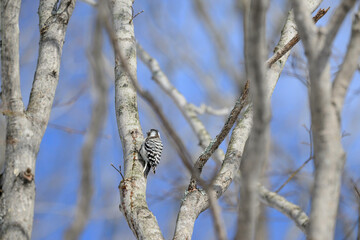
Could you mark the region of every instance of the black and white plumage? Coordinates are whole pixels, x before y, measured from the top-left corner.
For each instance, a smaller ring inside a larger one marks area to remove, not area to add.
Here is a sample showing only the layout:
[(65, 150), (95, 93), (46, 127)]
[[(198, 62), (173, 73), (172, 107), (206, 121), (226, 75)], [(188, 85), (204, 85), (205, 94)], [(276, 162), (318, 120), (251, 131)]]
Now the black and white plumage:
[(163, 147), (161, 140), (159, 131), (155, 129), (151, 129), (148, 133), (147, 131), (147, 136), (142, 144), (140, 149), (140, 153), (145, 163), (143, 171), (145, 177), (147, 176), (151, 167), (155, 175), (157, 165), (160, 163), (161, 155)]

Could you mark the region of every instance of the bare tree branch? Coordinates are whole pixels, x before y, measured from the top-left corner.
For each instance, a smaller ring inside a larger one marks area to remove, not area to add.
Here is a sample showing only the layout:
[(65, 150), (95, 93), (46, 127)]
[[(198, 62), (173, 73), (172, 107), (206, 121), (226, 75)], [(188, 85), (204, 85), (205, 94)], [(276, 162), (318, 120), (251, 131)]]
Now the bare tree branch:
[(310, 98), (310, 102), (312, 117), (312, 125), (314, 140), (314, 158), (316, 170), (315, 173), (315, 185), (313, 191), (313, 195), (312, 208), (310, 216), (310, 238), (315, 239), (331, 239), (334, 233), (330, 229), (334, 230), (340, 191), (340, 184), (342, 171), (345, 160), (345, 156), (341, 144), (341, 133), (339, 124), (335, 110), (331, 104), (331, 90), (329, 69), (328, 65), (321, 75), (316, 78), (310, 74), (311, 87)]
[[(195, 163), (194, 167), (197, 175), (200, 175), (204, 166), (208, 160), (215, 151), (219, 146), (228, 134), (233, 126), (233, 125), (247, 102), (247, 100), (249, 89), (248, 82), (245, 86), (242, 96), (238, 99), (226, 122), (218, 135), (210, 143), (199, 157)], [(196, 177), (194, 174), (191, 178), (190, 183), (188, 189), (188, 191), (193, 191), (196, 187)]]
[[(282, 32), (278, 45), (274, 48), (274, 55), (276, 55), (284, 49), (298, 33), (297, 31), (297, 27), (295, 23), (293, 10), (291, 10), (288, 15), (287, 20), (284, 27), (281, 32)], [(267, 74), (267, 79), (269, 79), (269, 87), (268, 96), (270, 97), (272, 92), (273, 92), (276, 85), (278, 79), (288, 57), (289, 57), (290, 51), (288, 51), (276, 62), (270, 65)], [(306, 5), (311, 11), (311, 12), (315, 11), (322, 1), (323, 0), (307, 0)], [(271, 57), (267, 62), (270, 62)]]
[[(262, 170), (263, 165), (267, 159), (269, 151), (269, 137), (270, 131), (269, 127), (270, 117), (270, 101), (266, 93), (268, 90), (265, 65), (266, 55), (266, 44), (265, 21), (268, 4), (267, 0), (261, 0), (257, 1), (252, 1), (250, 4), (248, 24), (245, 29), (246, 52), (245, 56), (246, 74), (250, 82), (250, 90), (253, 108), (253, 125), (249, 139), (245, 147), (243, 158), (241, 165), (241, 172), (240, 205), (239, 210), (237, 231), (236, 236), (237, 239), (253, 239), (255, 235), (256, 221), (258, 213), (258, 200), (256, 190), (258, 180)], [(255, 31), (252, 29), (258, 29)]]
[[(251, 128), (252, 120), (252, 111), (248, 109), (244, 114), (244, 118), (237, 123), (232, 133), (225, 157), (221, 168), (214, 181), (212, 186), (210, 186), (216, 194), (218, 199), (226, 190), (229, 186), (238, 170), (240, 165), (240, 161), (242, 154), (242, 150), (244, 146)], [(197, 189), (194, 191), (186, 192), (181, 204), (177, 219), (175, 232), (174, 235), (174, 239), (191, 239), (192, 234), (195, 221), (201, 212), (205, 211), (209, 206), (208, 195), (202, 190)]]
[(346, 15), (355, 4), (356, 0), (346, 0), (341, 2), (340, 6), (337, 7), (334, 14), (329, 23), (325, 29), (317, 29), (308, 16), (310, 11), (306, 6), (303, 1), (293, 0), (293, 4), (295, 13), (296, 20), (299, 24), (297, 24), (301, 39), (304, 43), (305, 54), (306, 54), (308, 58), (320, 58), (315, 61), (319, 61), (317, 68), (322, 70), (326, 65), (320, 65), (326, 63), (331, 53), (330, 49), (337, 33)]
[(93, 192), (93, 182), (92, 180), (93, 176), (92, 172), (93, 162), (93, 154), (96, 146), (96, 142), (100, 135), (107, 113), (107, 81), (104, 76), (104, 65), (102, 55), (102, 31), (101, 23), (107, 16), (104, 7), (107, 7), (102, 0), (98, 7), (98, 16), (95, 24), (95, 28), (90, 59), (90, 61), (93, 71), (93, 94), (94, 104), (89, 129), (85, 136), (85, 141), (81, 153), (81, 181), (78, 192), (78, 199), (75, 214), (73, 221), (66, 231), (65, 234), (65, 239), (69, 240), (78, 239), (87, 223), (91, 213), (91, 203)]
[[(20, 87), (19, 58), (19, 17), (21, 1), (18, 0), (14, 1), (1, 1), (1, 36), (2, 40), (1, 63), (2, 85), (1, 83), (2, 93), (2, 103), (5, 109), (6, 123), (7, 121), (6, 134), (5, 168), (1, 178), (2, 185), (0, 212), (0, 239), (30, 239), (31, 235), (33, 216), (34, 201), (28, 197), (20, 199), (23, 193), (26, 196), (34, 196), (35, 190), (35, 185), (31, 178), (28, 185), (19, 179), (17, 182), (17, 176), (12, 172), (16, 166), (16, 174), (24, 173), (28, 167), (15, 159), (19, 156), (15, 151), (13, 145), (21, 139), (23, 128), (22, 124), (27, 121), (25, 119)], [(22, 211), (19, 215), (17, 212), (18, 207), (26, 207), (30, 210)], [(21, 188), (19, 191), (14, 191), (13, 186)], [(12, 169), (11, 164), (17, 164)]]
[(345, 161), (345, 154), (342, 148), (341, 141), (341, 132), (340, 123), (335, 106), (331, 103), (332, 95), (329, 61), (331, 46), (337, 32), (346, 14), (356, 2), (352, 0), (347, 0), (343, 1), (335, 12), (335, 14), (327, 27), (325, 34), (316, 34), (319, 32), (310, 22), (310, 18), (306, 16), (309, 12), (303, 6), (302, 1), (294, 0), (295, 17), (301, 38), (304, 42), (305, 53), (308, 59), (308, 63), (310, 82), (309, 94), (311, 113), (311, 120), (314, 142), (315, 180), (313, 192), (313, 198), (311, 208), (309, 234), (309, 239), (332, 239), (334, 235), (335, 224), (339, 201), (341, 178), (343, 168)]
[[(75, 0), (65, 0), (61, 1), (59, 7), (56, 8), (57, 1), (51, 0), (52, 1), (41, 0), (39, 9), (40, 29), (40, 45), (38, 63), (36, 70), (27, 110), (28, 116), (34, 120), (43, 134), (45, 130), (50, 114), (59, 78), (60, 62), (67, 25), (75, 5)], [(53, 13), (54, 9), (56, 10), (56, 14)]]
[[(225, 137), (230, 130), (238, 115), (246, 102), (247, 95), (248, 89), (247, 85), (246, 90), (241, 98), (237, 102), (228, 120), (223, 129), (216, 140), (209, 146), (207, 159), (201, 163), (205, 163), (206, 161), (211, 155)], [(226, 232), (220, 216), (220, 207), (219, 207), (216, 199), (213, 195), (213, 190), (201, 181), (201, 185), (205, 185), (204, 187), (209, 196), (213, 197), (211, 200), (209, 197), (209, 204), (214, 220), (214, 224), (217, 231), (219, 239), (226, 239)], [(196, 180), (200, 180), (199, 177), (199, 172), (193, 172), (192, 166), (188, 167), (188, 168), (192, 174), (192, 182), (194, 187), (192, 189), (189, 185), (189, 191), (194, 191), (196, 184)], [(142, 90), (137, 87), (138, 92), (144, 97), (144, 94), (149, 103), (153, 102)], [(148, 57), (147, 53), (144, 50), (142, 53), (144, 56), (143, 57)], [(158, 114), (161, 120), (163, 115), (158, 113)], [(156, 60), (151, 60), (147, 61), (152, 63)], [(174, 132), (171, 136), (177, 135)], [(162, 120), (163, 124), (165, 122)], [(168, 124), (165, 124), (166, 127)], [(199, 163), (199, 161), (196, 162)]]
[[(252, 127), (253, 111), (251, 104), (247, 109), (242, 118), (233, 130), (230, 142), (221, 168), (214, 181), (213, 186), (217, 194), (217, 197), (220, 197), (224, 191), (228, 188), (239, 168), (244, 147)], [(200, 191), (194, 191), (186, 194), (181, 204), (177, 219), (174, 239), (191, 239), (192, 234), (195, 221), (199, 214), (208, 208), (207, 196)], [(269, 83), (269, 88), (266, 94), (269, 98), (274, 89), (281, 72), (289, 55), (289, 52), (283, 56), (274, 64), (268, 69), (266, 78)], [(276, 51), (280, 51), (297, 33), (295, 29), (295, 23), (293, 17), (293, 13), (289, 12), (286, 22), (282, 31), (279, 42), (275, 49)], [(321, 0), (309, 0), (307, 3), (313, 11), (316, 9), (321, 2)], [(151, 71), (153, 72), (158, 73), (161, 71)], [(207, 140), (210, 142), (210, 138)]]
[[(143, 90), (138, 83), (134, 75), (129, 72), (129, 66), (125, 60), (117, 46), (115, 46), (115, 51), (120, 57), (122, 63), (126, 72), (129, 73), (131, 81), (135, 88), (138, 93), (146, 100), (157, 114), (163, 126), (166, 131), (168, 136), (173, 140), (175, 144), (174, 144), (184, 164), (200, 184), (207, 187), (207, 185), (194, 170), (191, 163), (191, 157), (182, 141), (173, 128), (158, 105), (155, 100), (149, 92)], [(225, 230), (221, 229), (221, 225), (219, 215), (219, 208), (217, 202), (211, 201), (209, 203), (213, 211), (214, 219), (216, 227), (218, 228), (222, 237), (227, 236), (224, 234)], [(111, 38), (113, 42), (113, 35), (110, 33)]]
[[(216, 193), (216, 197), (219, 198), (227, 189), (238, 171), (242, 154), (241, 148), (243, 149), (250, 131), (252, 124), (252, 110), (248, 109), (244, 114), (244, 118), (237, 123), (233, 131), (227, 152), (222, 166), (212, 186), (213, 191)], [(174, 239), (190, 239), (192, 234), (194, 224), (199, 214), (210, 206), (208, 196), (204, 191), (200, 190), (189, 192), (187, 192), (182, 202), (177, 220), (176, 228), (175, 230)], [(267, 206), (274, 207), (294, 220), (301, 222), (301, 218), (296, 216), (296, 210), (302, 212), (299, 207), (295, 208), (295, 205), (291, 204), (284, 198), (276, 194), (271, 192), (262, 186), (258, 187), (258, 193), (260, 198)]]
[(303, 1), (297, 0), (293, 0), (293, 6), (296, 23), (300, 22), (303, 24), (297, 24), (297, 28), (300, 33), (301, 39), (304, 45), (306, 50), (306, 54), (310, 56), (315, 52), (316, 42), (316, 35), (317, 31), (316, 26), (312, 20), (311, 21), (310, 13), (310, 9), (307, 4)]
[(288, 178), (275, 192), (275, 193), (279, 193), (296, 175), (299, 172), (314, 158), (313, 153), (313, 140), (311, 128), (309, 129), (305, 126), (304, 126), (309, 135), (309, 145), (310, 153), (308, 159), (299, 167), (293, 172), (291, 174)]
[[(197, 115), (192, 104), (188, 103), (186, 99), (171, 83), (167, 77), (161, 69), (157, 61), (153, 58), (142, 48), (140, 44), (137, 44), (137, 48), (139, 57), (146, 65), (152, 73), (152, 77), (154, 81), (158, 84), (167, 95), (170, 96), (182, 113), (198, 137), (200, 146), (205, 149), (210, 143), (211, 138), (204, 125), (200, 120)], [(224, 153), (220, 150), (216, 150), (214, 156), (214, 157), (218, 162), (222, 162), (224, 158)]]
[(193, 110), (198, 114), (205, 114), (205, 113), (213, 115), (223, 116), (228, 115), (231, 110), (230, 108), (226, 108), (214, 109), (213, 107), (205, 105), (206, 104), (202, 104), (198, 107), (194, 105), (193, 106)]
[[(142, 98), (146, 100), (156, 114), (159, 119), (160, 119), (162, 127), (166, 132), (167, 136), (173, 141), (174, 145), (174, 146), (184, 165), (190, 173), (195, 174), (192, 163), (191, 156), (191, 155), (185, 146), (185, 145), (180, 137), (175, 130), (171, 123), (166, 116), (154, 98), (150, 93), (150, 92), (143, 90), (137, 82), (134, 85), (137, 91)], [(197, 175), (197, 179), (199, 177), (198, 173)]]
[[(173, 87), (166, 77), (166, 76), (161, 70), (156, 60), (152, 58), (143, 50), (138, 43), (138, 50), (140, 57), (143, 61), (150, 69), (153, 73), (153, 79), (156, 80), (166, 93), (167, 92), (174, 100), (178, 106), (185, 106), (187, 105), (185, 98)], [(226, 234), (225, 234), (223, 225), (219, 215), (219, 208), (216, 199), (208, 202), (213, 214), (215, 227), (219, 230), (219, 238), (226, 239)], [(246, 93), (237, 103), (228, 120), (228, 124), (225, 124), (225, 131), (222, 131), (220, 135), (224, 138), (228, 134), (223, 132), (230, 131), (232, 125), (231, 122), (235, 122), (237, 117), (245, 103), (245, 101), (247, 94), (247, 90)], [(190, 119), (195, 120), (189, 122), (194, 124), (196, 126), (205, 129), (203, 125), (199, 120), (195, 121), (198, 117)], [(192, 168), (187, 167), (192, 173), (193, 179), (195, 183), (199, 178), (199, 172), (193, 172)], [(211, 151), (211, 155), (221, 142), (219, 139), (212, 141), (219, 144), (210, 144), (214, 147), (210, 149)], [(197, 136), (207, 134), (206, 129), (205, 132), (201, 131)], [(143, 91), (138, 89), (139, 93), (143, 95), (142, 93)], [(209, 189), (207, 192), (211, 192), (213, 190)], [(160, 119), (162, 119), (162, 114), (160, 114)], [(205, 183), (201, 182), (201, 185), (205, 185)], [(207, 140), (210, 141), (210, 136)], [(193, 105), (188, 104), (189, 107)], [(195, 216), (194, 221), (198, 215)], [(193, 111), (193, 110), (194, 109), (187, 109)], [(184, 110), (180, 107), (178, 107), (182, 110)], [(207, 187), (205, 186), (205, 190)]]
[(4, 106), (7, 111), (18, 112), (20, 115), (23, 111), (23, 105), (20, 86), (19, 57), (19, 16), (20, 10), (21, 0), (8, 2), (4, 1), (1, 1), (1, 12), (2, 10), (1, 18), (1, 30), (2, 48), (1, 59), (2, 67), (1, 65), (2, 78), (2, 82), (1, 86), (2, 90), (2, 101)]
[(356, 2), (356, 0), (344, 0), (342, 1), (341, 1), (339, 6), (336, 8), (334, 13), (325, 29), (326, 36), (325, 41), (324, 48), (326, 45), (329, 49), (330, 48), (336, 36), (339, 29), (348, 13), (353, 7)]
[[(143, 141), (143, 137), (138, 115), (137, 102), (137, 96), (132, 79), (136, 79), (136, 70), (137, 66), (136, 59), (136, 46), (132, 19), (132, 0), (111, 0), (110, 3), (111, 14), (113, 19), (114, 31), (105, 25), (109, 34), (116, 33), (116, 40), (113, 44), (115, 51), (115, 101), (116, 115), (119, 132), (123, 148), (124, 163), (125, 169), (124, 179), (119, 185), (121, 204), (121, 209), (131, 229), (136, 237), (142, 239), (164, 239), (158, 225), (157, 221), (155, 217), (148, 208), (145, 197), (146, 193), (146, 179), (143, 175), (142, 171), (143, 167), (139, 159), (138, 149)], [(111, 41), (115, 40), (111, 37)]]
[[(289, 51), (290, 51), (293, 46), (297, 44), (300, 40), (300, 37), (298, 33), (297, 35), (290, 40), (281, 50), (281, 51), (276, 52), (271, 58), (266, 61), (268, 67), (269, 67), (277, 61), (284, 55)], [(318, 20), (319, 20), (327, 13), (330, 8), (330, 7), (327, 9), (319, 9), (318, 13), (313, 17), (313, 20), (315, 24)]]
[(2, 80), (3, 102), (10, 102), (5, 105), (11, 112), (5, 112), (7, 119), (6, 163), (3, 175), (3, 193), (0, 200), (0, 239), (31, 239), (35, 196), (35, 189), (34, 178), (36, 157), (39, 150), (40, 143), (48, 122), (51, 109), (59, 76), (60, 60), (67, 26), (75, 5), (75, 0), (62, 0), (58, 8), (55, 9), (57, 0), (40, 1), (39, 14), (41, 39), (39, 45), (39, 57), (28, 108), (26, 113), (21, 100), (18, 63), (19, 57), (19, 33), (18, 20), (21, 1), (3, 1), (1, 2), (2, 15)]
[(190, 173), (194, 172), (192, 165), (191, 156), (180, 137), (178, 135), (172, 126), (172, 125), (163, 112), (154, 98), (149, 92), (142, 89), (137, 80), (135, 75), (131, 71), (129, 65), (124, 58), (116, 42), (116, 37), (113, 33), (107, 23), (108, 32), (112, 41), (114, 46), (115, 52), (119, 57), (124, 69), (129, 75), (131, 81), (135, 89), (140, 95), (143, 98), (147, 101), (153, 110), (159, 118), (162, 124), (163, 128), (166, 132), (167, 136), (172, 140), (177, 151), (186, 168), (188, 169)]
[(341, 67), (337, 74), (332, 86), (332, 102), (336, 109), (339, 120), (341, 117), (341, 112), (345, 97), (353, 75), (357, 68), (360, 52), (360, 7), (358, 11), (354, 16), (352, 27), (352, 31), (350, 41), (348, 45), (346, 54)]
[(258, 188), (260, 199), (263, 203), (270, 207), (274, 208), (278, 210), (285, 215), (294, 221), (300, 230), (307, 234), (307, 230), (309, 223), (309, 219), (305, 212), (298, 206), (286, 200), (286, 199), (279, 195), (266, 189), (264, 186), (259, 185)]

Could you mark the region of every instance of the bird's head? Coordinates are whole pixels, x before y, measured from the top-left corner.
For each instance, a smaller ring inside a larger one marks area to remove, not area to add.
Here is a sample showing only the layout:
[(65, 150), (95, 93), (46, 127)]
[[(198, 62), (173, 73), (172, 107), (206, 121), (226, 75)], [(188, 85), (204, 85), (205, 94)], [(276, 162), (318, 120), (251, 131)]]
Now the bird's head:
[(148, 131), (147, 133), (147, 137), (153, 138), (157, 137), (160, 138), (160, 134), (158, 130), (154, 129), (150, 129), (149, 133)]

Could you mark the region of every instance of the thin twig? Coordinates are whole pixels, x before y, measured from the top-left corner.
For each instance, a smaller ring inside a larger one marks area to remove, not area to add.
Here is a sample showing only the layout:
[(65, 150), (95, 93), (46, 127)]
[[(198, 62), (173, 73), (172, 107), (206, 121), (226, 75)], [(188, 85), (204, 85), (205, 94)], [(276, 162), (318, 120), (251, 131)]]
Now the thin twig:
[(133, 16), (129, 22), (130, 25), (133, 20), (134, 19), (140, 14), (144, 12), (144, 10), (143, 10), (139, 12)]
[(343, 239), (341, 240), (348, 240), (352, 235), (354, 231), (358, 224), (359, 220), (360, 219), (357, 219), (357, 223), (356, 221), (352, 226), (347, 229), (349, 230), (344, 233), (346, 233)]
[(356, 196), (358, 201), (357, 200), (358, 204), (358, 213), (359, 215), (357, 219), (356, 223), (351, 231), (348, 235), (352, 235), (351, 234), (354, 230), (357, 224), (358, 226), (358, 231), (356, 239), (359, 240), (360, 240), (360, 227), (359, 229), (360, 225), (360, 192), (358, 188), (357, 189), (357, 185), (351, 177), (350, 180), (353, 186), (355, 193)]
[(308, 162), (309, 162), (314, 158), (312, 157), (308, 159), (298, 168), (298, 169), (294, 171), (286, 181), (275, 191), (275, 193), (279, 193), (279, 191), (283, 189), (285, 186), (286, 185), (293, 179), (291, 178), (294, 178), (298, 172), (302, 170), (302, 168), (304, 168)]
[(295, 177), (297, 173), (301, 171), (306, 165), (309, 162), (313, 159), (313, 140), (311, 126), (309, 130), (304, 124), (303, 126), (309, 134), (310, 144), (310, 155), (308, 159), (296, 170), (292, 173), (288, 179), (275, 191), (275, 193), (279, 193), (291, 180), (291, 179)]
[(359, 188), (358, 190), (356, 183), (352, 180), (354, 179), (350, 179), (352, 184), (353, 184), (353, 187), (357, 197), (358, 197), (358, 200), (360, 200), (360, 193)]
[[(63, 131), (70, 134), (74, 134), (85, 135), (87, 132), (87, 130), (80, 130), (57, 124), (52, 123), (48, 123), (48, 127)], [(110, 135), (101, 133), (99, 137), (106, 139), (111, 139), (111, 137)]]
[(124, 177), (121, 171), (121, 165), (119, 165), (119, 169), (117, 169), (111, 162), (111, 166), (121, 175), (123, 181), (124, 179)]
[(75, 103), (86, 91), (89, 87), (88, 84), (83, 84), (80, 88), (76, 94), (69, 99), (64, 102), (60, 102), (58, 101), (54, 102), (53, 106), (52, 106), (53, 108), (69, 106)]

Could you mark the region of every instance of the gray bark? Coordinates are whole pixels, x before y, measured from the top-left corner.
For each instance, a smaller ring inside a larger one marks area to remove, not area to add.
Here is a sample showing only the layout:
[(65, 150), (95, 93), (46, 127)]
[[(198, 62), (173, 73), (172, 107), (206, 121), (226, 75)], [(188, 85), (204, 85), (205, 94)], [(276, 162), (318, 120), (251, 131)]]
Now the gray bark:
[(116, 47), (120, 51), (116, 51), (115, 62), (115, 108), (118, 127), (123, 149), (123, 155), (125, 172), (124, 176), (125, 178), (119, 185), (121, 203), (120, 208), (124, 215), (130, 227), (137, 239), (164, 239), (158, 225), (156, 218), (148, 208), (146, 201), (146, 179), (142, 173), (143, 167), (141, 159), (140, 161), (138, 151), (143, 140), (143, 136), (139, 120), (137, 104), (137, 95), (132, 81), (136, 81), (136, 71), (137, 67), (136, 56), (136, 44), (134, 34), (134, 28), (132, 20), (132, 0), (112, 0), (110, 4), (111, 12), (113, 19), (114, 29), (116, 36)]
[(268, 190), (263, 186), (258, 186), (259, 193), (261, 201), (268, 206), (269, 206), (278, 210), (287, 216), (294, 221), (298, 228), (304, 232), (306, 235), (309, 222), (309, 218), (303, 210), (298, 206), (290, 202), (289, 202), (283, 197), (275, 193)]
[(340, 194), (341, 177), (345, 161), (345, 154), (342, 147), (341, 140), (341, 126), (340, 120), (337, 116), (337, 111), (336, 107), (332, 102), (332, 90), (330, 74), (329, 59), (331, 52), (331, 46), (340, 27), (347, 13), (355, 4), (355, 0), (348, 0), (342, 1), (332, 17), (328, 25), (325, 29), (318, 29), (311, 20), (309, 9), (299, 0), (293, 1), (295, 16), (300, 36), (303, 41), (306, 57), (307, 55), (310, 81), (309, 95), (311, 114), (311, 120), (314, 144), (315, 179), (312, 197), (309, 231), (308, 239), (313, 239), (322, 240), (334, 238), (335, 226)]
[(341, 119), (341, 113), (347, 91), (352, 79), (352, 77), (357, 68), (358, 62), (359, 62), (360, 48), (360, 8), (355, 14), (353, 18), (352, 31), (350, 41), (348, 45), (346, 54), (341, 67), (337, 74), (332, 86), (332, 102), (336, 109), (337, 113), (339, 119)]
[[(239, 168), (242, 154), (242, 150), (244, 146), (251, 128), (252, 116), (252, 111), (250, 108), (244, 115), (244, 119), (238, 122), (232, 133), (230, 142), (221, 168), (212, 186), (212, 190), (216, 193), (216, 197), (219, 198), (227, 189), (233, 180)], [(191, 192), (188, 192), (182, 201), (177, 219), (174, 239), (191, 239), (192, 234), (195, 222), (200, 213), (206, 210), (209, 206), (209, 200), (207, 194), (203, 191), (196, 190)]]
[(2, 72), (2, 97), (7, 123), (5, 163), (3, 178), (2, 194), (0, 200), (0, 239), (30, 239), (33, 221), (35, 194), (34, 176), (35, 172), (35, 163), (41, 140), (47, 125), (59, 77), (60, 59), (67, 25), (75, 5), (75, 1), (67, 0), (61, 2), (55, 14), (51, 14), (57, 1), (40, 1), (39, 13), (40, 21), (40, 32), (41, 36), (38, 62), (28, 108), (25, 112), (21, 96), (19, 69), (19, 32), (18, 21), (21, 1), (1, 1), (2, 13)]

